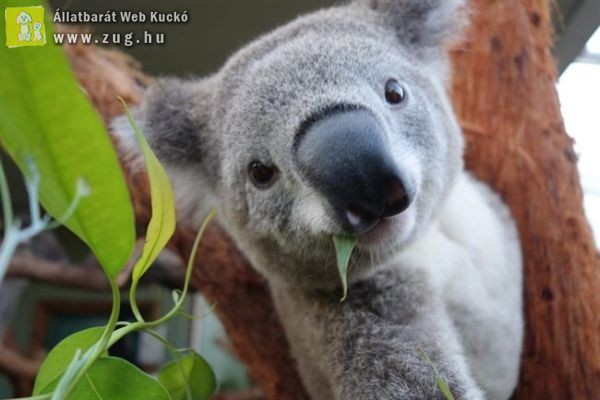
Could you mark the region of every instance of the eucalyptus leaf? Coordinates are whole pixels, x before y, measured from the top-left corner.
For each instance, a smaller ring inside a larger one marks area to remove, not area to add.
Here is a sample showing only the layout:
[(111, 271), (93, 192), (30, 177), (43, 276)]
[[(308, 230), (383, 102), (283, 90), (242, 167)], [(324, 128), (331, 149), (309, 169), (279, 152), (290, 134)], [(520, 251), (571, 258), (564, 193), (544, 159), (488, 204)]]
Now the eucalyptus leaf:
[(343, 295), (340, 301), (344, 301), (347, 296), (348, 287), (347, 282), (347, 276), (348, 266), (352, 251), (356, 245), (357, 241), (356, 237), (334, 235), (333, 238), (336, 254), (338, 271), (340, 276), (343, 288)]
[(209, 399), (216, 389), (216, 380), (214, 372), (208, 363), (199, 355), (192, 351), (190, 353), (177, 360), (164, 365), (159, 372), (158, 378), (169, 393), (173, 400), (200, 400)]
[[(11, 156), (24, 174), (31, 175), (28, 166), (32, 160), (40, 175), (39, 197), (40, 201), (49, 214), (56, 218), (62, 217), (75, 196), (78, 180), (83, 179), (90, 188), (90, 195), (82, 199), (64, 224), (85, 242), (90, 247), (109, 276), (114, 278), (126, 263), (132, 252), (135, 241), (134, 215), (129, 194), (117, 156), (103, 123), (76, 80), (67, 61), (63, 50), (50, 40), (43, 46), (35, 47), (7, 48), (6, 44), (6, 33), (4, 27), (0, 31), (0, 128), (0, 137), (3, 147)], [(53, 36), (51, 18), (46, 14), (44, 25), (48, 38)], [(17, 0), (4, 0), (2, 6), (23, 6), (25, 2)], [(47, 5), (42, 0), (26, 1), (26, 6)]]
[(141, 256), (137, 261), (133, 269), (132, 276), (133, 281), (137, 282), (150, 267), (153, 262), (164, 248), (174, 233), (176, 217), (173, 190), (167, 174), (162, 165), (155, 155), (150, 147), (136, 122), (131, 115), (124, 100), (119, 98), (123, 104), (130, 123), (135, 133), (136, 138), (142, 152), (145, 162), (149, 180), (151, 199), (151, 218), (147, 228), (146, 237)]
[[(124, 359), (113, 357), (101, 357), (94, 362), (78, 383), (67, 399), (72, 400), (171, 400), (171, 397), (162, 384)], [(50, 387), (44, 390), (46, 393), (54, 388)]]
[(39, 395), (51, 383), (58, 379), (66, 370), (78, 350), (83, 354), (100, 339), (105, 327), (93, 327), (75, 333), (65, 338), (52, 349), (43, 362), (38, 372), (33, 389), (33, 395)]

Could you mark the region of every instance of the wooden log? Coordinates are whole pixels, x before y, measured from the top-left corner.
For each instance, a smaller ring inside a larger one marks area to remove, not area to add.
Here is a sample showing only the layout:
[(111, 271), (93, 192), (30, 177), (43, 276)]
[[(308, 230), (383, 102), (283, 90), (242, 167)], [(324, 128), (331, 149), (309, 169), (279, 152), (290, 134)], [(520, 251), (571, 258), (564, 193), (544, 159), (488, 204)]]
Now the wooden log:
[[(582, 211), (582, 196), (571, 139), (565, 133), (555, 86), (557, 72), (550, 51), (552, 40), (549, 2), (542, 0), (472, 0), (473, 22), (464, 42), (453, 52), (454, 74), (452, 97), (467, 139), (467, 167), (499, 192), (510, 207), (518, 225), (525, 257), (526, 336), (521, 378), (515, 398), (520, 399), (597, 399), (600, 392), (600, 279), (599, 260), (589, 227)], [(192, 282), (213, 303), (237, 353), (269, 399), (308, 399), (288, 351), (287, 342), (275, 313), (266, 284), (253, 270), (221, 228), (213, 224), (204, 240)], [(121, 111), (113, 97), (118, 94), (134, 102), (140, 100), (144, 81), (125, 57), (99, 57), (96, 47), (65, 47), (76, 72), (103, 116), (108, 120)], [(148, 219), (147, 186), (144, 176), (128, 176), (133, 192), (139, 223)], [(184, 258), (188, 256), (193, 238), (192, 230), (179, 230), (172, 244)], [(123, 74), (103, 74), (100, 83), (94, 70), (107, 67), (107, 62), (117, 70), (128, 71)]]

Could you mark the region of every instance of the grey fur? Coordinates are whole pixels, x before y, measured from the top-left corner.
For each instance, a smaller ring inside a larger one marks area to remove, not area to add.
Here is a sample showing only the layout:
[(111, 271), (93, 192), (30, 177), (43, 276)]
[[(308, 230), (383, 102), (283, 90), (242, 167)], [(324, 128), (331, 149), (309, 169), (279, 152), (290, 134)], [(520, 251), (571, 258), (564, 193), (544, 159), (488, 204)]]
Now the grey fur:
[[(362, 0), (306, 15), (252, 42), (233, 55), (219, 72), (209, 77), (192, 81), (164, 80), (151, 89), (137, 115), (151, 144), (168, 168), (174, 182), (183, 221), (197, 221), (209, 205), (217, 206), (219, 219), (257, 269), (268, 279), (304, 382), (313, 399), (418, 399), (441, 398), (431, 366), (417, 353), (422, 348), (446, 379), (457, 399), (508, 398), (517, 381), (522, 330), (520, 251), (513, 225), (502, 203), (462, 172), (462, 136), (446, 93), (447, 57), (444, 47), (460, 30), (462, 0)], [(375, 115), (386, 132), (386, 142), (399, 166), (418, 186), (415, 204), (406, 212), (394, 218), (387, 233), (373, 243), (355, 248), (349, 271), (349, 300), (339, 304), (340, 287), (331, 236), (342, 232), (321, 194), (307, 183), (292, 156), (295, 135), (309, 116), (335, 105), (362, 107)], [(247, 178), (247, 165), (255, 160), (278, 167), (278, 180), (267, 190), (256, 189)], [(401, 107), (390, 107), (383, 98), (383, 85), (391, 76), (404, 83), (409, 99)], [(115, 123), (115, 131), (128, 131), (122, 118)], [(461, 204), (482, 211), (480, 216), (463, 209)], [(491, 239), (494, 245), (476, 243), (478, 237)], [(498, 371), (484, 367), (497, 362)]]
[[(379, 271), (367, 280), (356, 282), (350, 289), (351, 296), (340, 305), (339, 292), (323, 291), (306, 291), (277, 287), (274, 291), (279, 312), (284, 318), (287, 334), (291, 341), (294, 353), (310, 365), (299, 364), (302, 371), (320, 372), (317, 377), (310, 376), (307, 386), (314, 399), (356, 399), (369, 400), (392, 399), (444, 399), (436, 383), (431, 367), (419, 352), (424, 351), (432, 360), (451, 388), (453, 395), (458, 399), (482, 398), (475, 382), (469, 376), (465, 360), (461, 354), (459, 341), (439, 295), (432, 291), (425, 277), (418, 272), (390, 268)], [(329, 381), (313, 383), (317, 379), (322, 380), (324, 375)]]
[(437, 51), (445, 44), (456, 39), (462, 31), (465, 12), (463, 0), (426, 0), (422, 1), (400, 0), (359, 0), (366, 5), (380, 13), (388, 24), (394, 27), (400, 40), (404, 43), (411, 46), (413, 50), (420, 51), (424, 49), (431, 49)]

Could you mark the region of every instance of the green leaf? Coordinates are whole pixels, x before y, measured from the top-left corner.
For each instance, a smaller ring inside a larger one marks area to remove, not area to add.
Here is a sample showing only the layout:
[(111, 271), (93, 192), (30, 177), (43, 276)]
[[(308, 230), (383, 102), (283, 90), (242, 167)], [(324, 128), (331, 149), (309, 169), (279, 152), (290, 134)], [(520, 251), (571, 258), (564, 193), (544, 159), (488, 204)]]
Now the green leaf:
[[(0, 30), (0, 127), (0, 138), (4, 147), (25, 174), (29, 173), (27, 160), (32, 160), (41, 176), (39, 192), (41, 203), (52, 216), (58, 218), (62, 216), (74, 197), (78, 179), (83, 179), (91, 189), (91, 194), (79, 203), (74, 213), (64, 223), (91, 248), (110, 277), (115, 277), (132, 253), (135, 241), (134, 215), (129, 195), (117, 156), (103, 123), (77, 82), (69, 66), (62, 49), (49, 40), (45, 46), (13, 48), (5, 46), (6, 34), (3, 26)], [(42, 5), (41, 0), (4, 0), (3, 6)], [(48, 38), (52, 37), (52, 22), (47, 11), (44, 24)]]
[(438, 375), (436, 378), (436, 382), (438, 386), (438, 387), (444, 396), (447, 400), (454, 400), (454, 398), (447, 384), (447, 383), (442, 377)]
[(416, 349), (419, 353), (432, 368), (436, 379), (436, 383), (441, 392), (446, 399), (447, 400), (454, 400), (454, 398), (445, 379), (441, 375), (437, 369), (435, 365), (425, 351), (421, 349)]
[(340, 301), (346, 300), (348, 287), (347, 282), (347, 276), (348, 266), (350, 258), (352, 251), (356, 245), (357, 241), (356, 237), (342, 236), (338, 235), (334, 235), (333, 239), (336, 252), (337, 261), (337, 265), (343, 288), (343, 295)]
[(175, 229), (175, 205), (173, 191), (168, 175), (148, 144), (138, 125), (132, 117), (123, 99), (119, 98), (122, 102), (135, 135), (144, 157), (150, 185), (151, 203), (152, 215), (147, 229), (145, 241), (141, 256), (137, 261), (133, 269), (132, 278), (136, 283), (141, 277), (150, 267), (153, 262), (164, 248), (172, 236)]
[(73, 359), (78, 349), (83, 354), (102, 337), (104, 327), (93, 327), (75, 333), (64, 339), (52, 349), (43, 362), (38, 372), (35, 382), (33, 392), (34, 395), (41, 394), (43, 389), (47, 387), (52, 382), (58, 379), (65, 371)]
[(209, 364), (199, 355), (193, 351), (182, 358), (164, 365), (159, 372), (158, 379), (170, 394), (173, 400), (200, 400), (209, 399), (216, 389), (216, 379), (213, 371)]
[[(69, 396), (69, 400), (171, 400), (170, 396), (162, 384), (145, 373), (132, 364), (120, 358), (112, 357), (101, 357), (94, 362)], [(51, 385), (45, 392), (53, 390)]]

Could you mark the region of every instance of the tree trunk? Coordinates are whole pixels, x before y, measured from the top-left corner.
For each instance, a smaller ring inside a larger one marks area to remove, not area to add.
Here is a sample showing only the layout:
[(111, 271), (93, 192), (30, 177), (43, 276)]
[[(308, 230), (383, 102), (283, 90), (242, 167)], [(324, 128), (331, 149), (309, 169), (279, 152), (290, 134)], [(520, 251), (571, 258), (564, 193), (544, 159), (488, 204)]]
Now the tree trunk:
[(474, 0), (474, 20), (466, 41), (454, 54), (454, 105), (467, 137), (467, 167), (499, 192), (510, 208), (517, 222), (524, 252), (525, 272), (526, 335), (519, 386), (515, 399), (597, 399), (600, 394), (600, 279), (599, 260), (590, 230), (582, 209), (582, 194), (572, 142), (565, 132), (555, 86), (557, 75), (555, 64), (550, 52), (552, 43), (550, 1), (536, 0)]
[[(595, 246), (582, 209), (582, 196), (571, 139), (565, 134), (555, 87), (557, 73), (550, 51), (552, 40), (549, 2), (542, 0), (473, 0), (473, 22), (464, 42), (453, 53), (455, 75), (452, 89), (454, 104), (467, 138), (467, 167), (498, 191), (510, 207), (518, 225), (524, 252), (525, 272), (526, 335), (520, 384), (515, 397), (519, 399), (596, 399), (600, 391), (600, 276)], [(213, 224), (203, 242), (194, 276), (194, 285), (216, 306), (215, 310), (226, 328), (234, 348), (269, 399), (308, 399), (288, 351), (288, 346), (265, 283), (251, 268), (221, 228)], [(131, 61), (112, 53), (79, 46), (66, 48), (75, 70), (103, 115), (107, 119), (119, 112), (113, 95), (119, 94), (133, 103), (141, 98), (140, 74), (131, 69)], [(130, 183), (137, 193), (134, 200), (139, 221), (147, 220), (146, 183), (142, 176), (129, 176)], [(193, 241), (193, 231), (178, 231), (173, 244), (186, 259)], [(101, 71), (109, 67), (126, 73), (94, 74), (94, 69)]]

